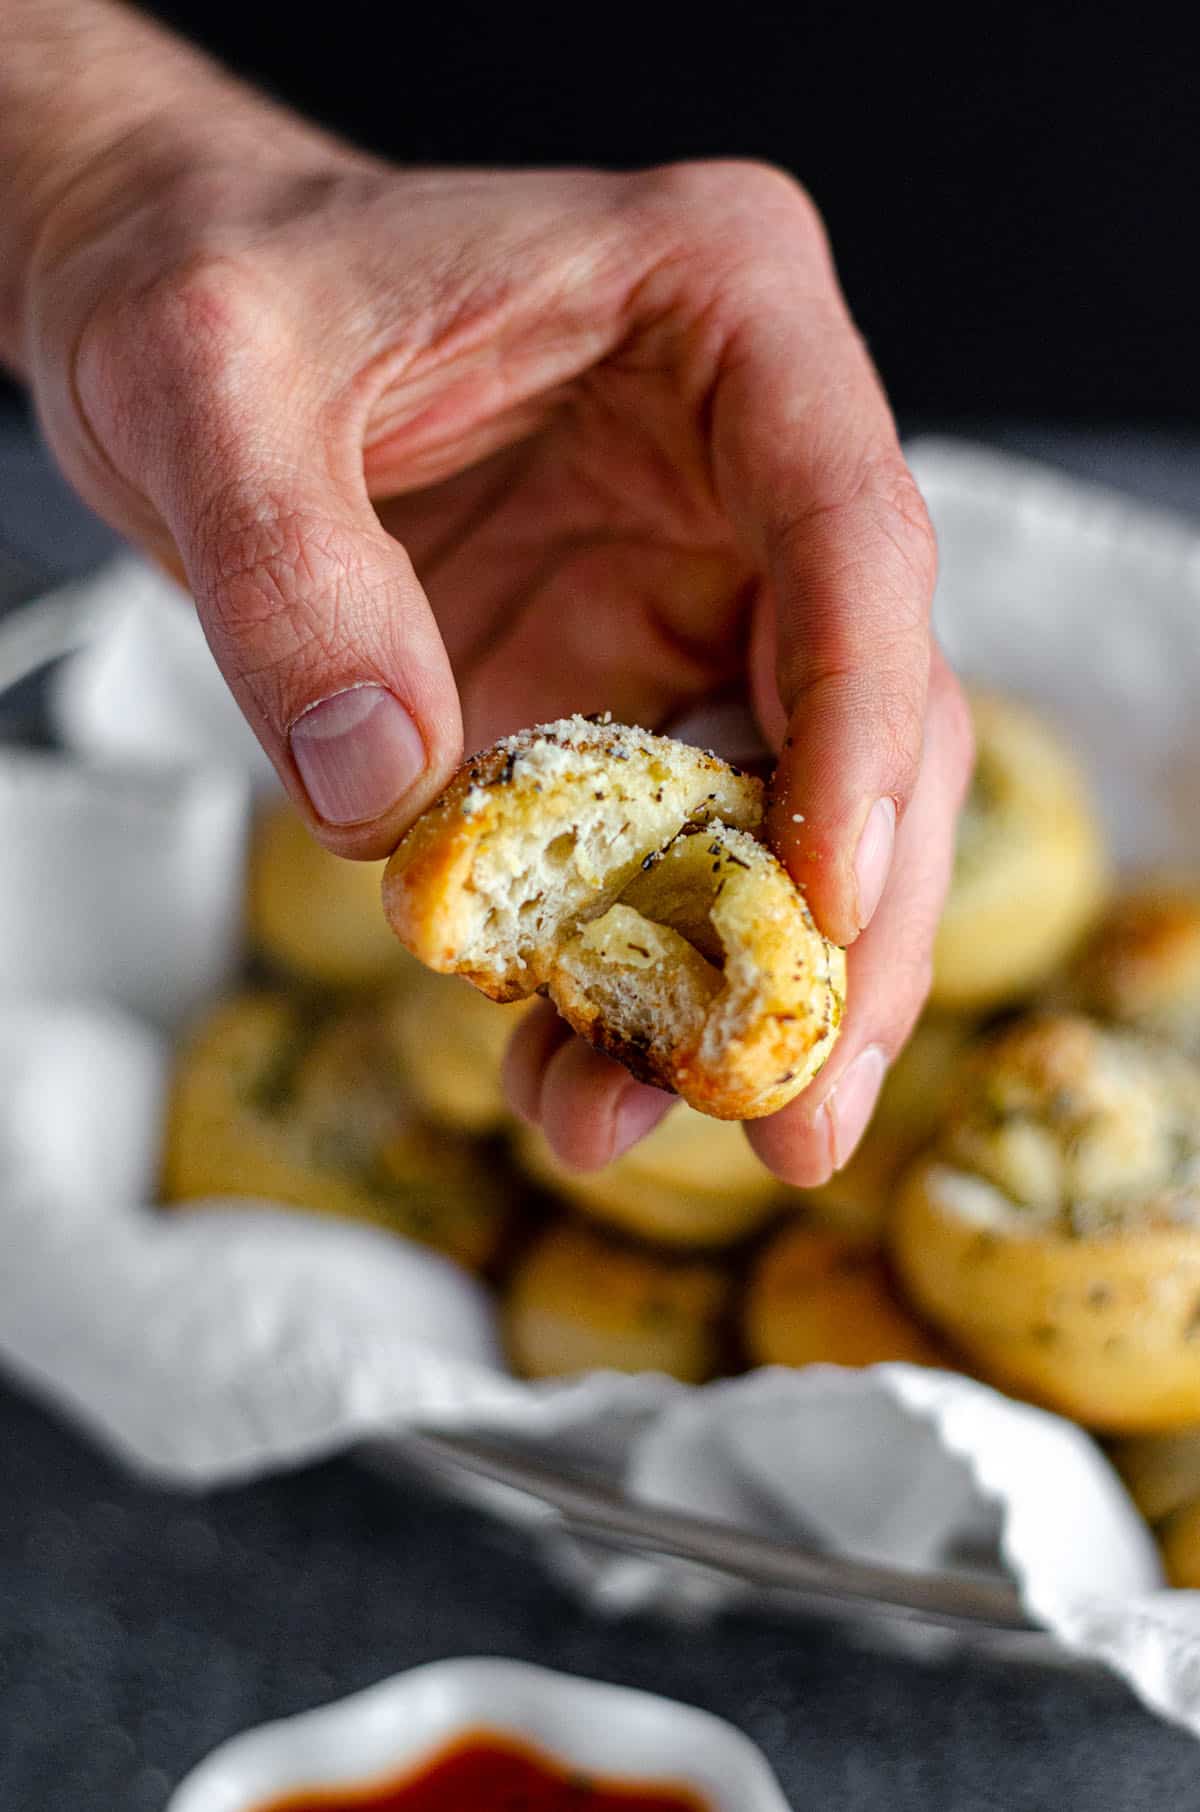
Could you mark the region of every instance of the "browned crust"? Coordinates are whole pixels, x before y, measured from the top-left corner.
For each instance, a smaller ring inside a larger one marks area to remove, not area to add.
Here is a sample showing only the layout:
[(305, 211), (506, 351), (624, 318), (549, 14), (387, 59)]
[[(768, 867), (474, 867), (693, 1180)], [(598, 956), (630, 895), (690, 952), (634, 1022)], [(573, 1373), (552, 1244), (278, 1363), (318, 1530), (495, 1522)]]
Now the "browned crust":
[(1182, 992), (1200, 996), (1200, 892), (1163, 887), (1139, 889), (1116, 901), (1081, 952), (1075, 968), (1076, 987), (1085, 1005), (1110, 1016), (1135, 1020)]
[(1012, 1229), (966, 1220), (945, 1200), (945, 1167), (933, 1158), (921, 1158), (906, 1174), (898, 1190), (889, 1229), (889, 1251), (906, 1295), (926, 1319), (950, 1340), (982, 1380), (1098, 1430), (1113, 1434), (1153, 1433), (1185, 1428), (1200, 1423), (1200, 1352), (1191, 1331), (1200, 1294), (1200, 1231), (1186, 1227), (1124, 1231), (1090, 1238), (1022, 1227), (1017, 1209)]
[[(622, 740), (631, 734), (621, 726), (598, 723), (593, 732), (563, 737), (544, 725), (506, 739), (465, 762), (438, 801), (414, 825), (390, 861), (383, 883), (384, 908), (392, 927), (411, 952), (436, 971), (458, 973), (495, 1001), (515, 1000), (530, 992), (535, 979), (462, 968), (456, 904), (464, 889), (488, 803), (474, 803), (471, 818), (463, 816), (467, 794), (502, 787), (519, 774), (519, 756), (547, 740), (582, 754), (621, 757)], [(795, 1031), (786, 1032), (769, 1012), (734, 1041), (714, 1075), (695, 1050), (661, 1051), (610, 1026), (591, 1000), (555, 1001), (575, 1031), (642, 1082), (684, 1096), (692, 1106), (716, 1119), (741, 1120), (775, 1112), (812, 1080), (811, 1052), (840, 1019), (841, 995), (832, 989), (825, 1020), (799, 1048)], [(709, 753), (687, 748), (689, 768), (699, 775), (742, 778), (737, 770)]]
[[(712, 1074), (694, 1051), (677, 1048), (668, 1055), (656, 1054), (648, 1043), (622, 1036), (597, 1012), (589, 1013), (555, 1003), (574, 1031), (598, 1050), (622, 1064), (638, 1081), (684, 1097), (690, 1106), (712, 1118), (731, 1121), (754, 1120), (776, 1112), (812, 1082), (824, 1063), (809, 1071), (807, 1057), (822, 1035), (810, 1036), (801, 1054), (789, 1045), (784, 1056), (773, 1060), (763, 1054), (763, 1039), (753, 1034), (729, 1049), (718, 1074)], [(775, 1082), (763, 1082), (774, 1070)]]
[(384, 913), (400, 941), (427, 966), (442, 973), (455, 972), (454, 952), (440, 907), (462, 874), (470, 857), (470, 838), (466, 826), (456, 817), (469, 784), (461, 769), (443, 796), (416, 821), (389, 862), (381, 884)]
[(678, 1068), (676, 1062), (662, 1060), (645, 1041), (623, 1037), (598, 1013), (587, 1016), (574, 1012), (564, 1015), (574, 1030), (596, 1049), (619, 1063), (641, 1083), (677, 1094)]
[[(416, 820), (389, 861), (382, 883), (383, 910), (398, 938), (421, 961), (438, 972), (460, 974), (495, 1001), (512, 1001), (527, 996), (530, 988), (507, 983), (494, 973), (464, 970), (458, 961), (452, 902), (467, 879), (477, 834), (473, 821), (463, 816), (463, 806), (469, 792), (505, 786), (512, 779), (518, 757), (546, 740), (556, 741), (548, 726), (535, 726), (503, 740), (465, 760), (434, 804)], [(597, 723), (593, 734), (574, 737), (567, 746), (582, 754), (606, 754), (620, 745), (623, 726)], [(740, 772), (710, 753), (689, 748), (687, 752), (697, 771), (724, 776)]]

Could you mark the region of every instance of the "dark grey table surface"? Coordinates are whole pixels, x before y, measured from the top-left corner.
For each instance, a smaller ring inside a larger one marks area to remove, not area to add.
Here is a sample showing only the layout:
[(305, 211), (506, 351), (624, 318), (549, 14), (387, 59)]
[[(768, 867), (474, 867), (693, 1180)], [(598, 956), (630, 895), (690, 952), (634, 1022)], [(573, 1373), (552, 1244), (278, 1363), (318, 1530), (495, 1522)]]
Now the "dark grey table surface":
[[(386, 1482), (347, 1458), (226, 1492), (181, 1497), (129, 1477), (44, 1407), (0, 1384), (0, 1812), (160, 1812), (174, 1783), (216, 1742), (247, 1725), (336, 1697), (420, 1661), (464, 1653), (509, 1655), (664, 1692), (723, 1713), (766, 1749), (797, 1812), (1117, 1812), (1200, 1807), (1200, 1748), (1152, 1717), (1108, 1677), (1025, 1669), (960, 1653), (930, 1663), (873, 1651), (815, 1623), (744, 1611), (689, 1630), (649, 1618), (603, 1622), (546, 1577), (525, 1537), (414, 1485)], [(0, 418), (0, 606), (96, 562), (108, 541), (52, 476), (21, 421)], [(1074, 435), (992, 423), (983, 436), (1200, 515), (1200, 443), (1149, 434)], [(0, 717), (11, 731), (31, 699)]]

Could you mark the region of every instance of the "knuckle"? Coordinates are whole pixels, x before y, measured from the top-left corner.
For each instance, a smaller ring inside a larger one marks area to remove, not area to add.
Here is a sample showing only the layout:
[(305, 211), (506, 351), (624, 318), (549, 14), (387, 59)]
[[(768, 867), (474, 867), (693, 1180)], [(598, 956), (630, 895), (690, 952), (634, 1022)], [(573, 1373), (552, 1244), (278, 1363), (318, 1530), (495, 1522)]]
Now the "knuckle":
[(865, 661), (858, 649), (829, 647), (820, 659), (807, 652), (793, 660), (780, 662), (779, 681), (781, 695), (794, 712), (802, 699), (806, 716), (813, 722), (851, 727), (854, 742), (869, 741), (892, 788), (905, 803), (918, 774), (925, 733), (925, 691), (922, 677), (903, 657), (903, 648), (889, 650), (886, 644), (877, 646), (871, 659)]
[(806, 508), (780, 524), (780, 539), (793, 544), (822, 520), (827, 529), (838, 533), (849, 523), (852, 543), (860, 540), (863, 530), (874, 530), (886, 553), (889, 546), (909, 574), (922, 609), (932, 595), (937, 573), (937, 546), (935, 533), (923, 497), (898, 445), (892, 445), (859, 456), (839, 471), (837, 462), (829, 461), (823, 474), (813, 472), (814, 492)]
[(269, 299), (247, 261), (201, 251), (174, 262), (120, 302), (108, 324), (108, 339), (116, 359), (136, 378), (138, 391), (171, 421), (201, 419), (219, 422), (228, 417), (244, 387), (244, 372), (269, 333), (278, 334), (278, 322)]
[[(273, 335), (277, 355), (282, 340), (259, 282), (247, 265), (227, 257), (198, 252), (171, 262), (137, 287), (102, 302), (91, 315), (76, 345), (73, 365), (76, 394), (84, 416), (101, 442), (110, 447), (118, 464), (155, 495), (184, 476), (207, 449), (220, 449), (223, 457), (250, 425), (249, 400), (265, 333)], [(176, 452), (163, 459), (164, 428)]]
[(734, 160), (721, 165), (723, 180), (727, 183), (731, 197), (737, 205), (785, 220), (792, 233), (800, 232), (823, 244), (826, 239), (826, 230), (822, 215), (812, 195), (793, 173), (782, 167), (763, 160)]
[(745, 256), (748, 239), (758, 253), (774, 227), (793, 244), (799, 239), (814, 248), (827, 246), (824, 223), (815, 202), (797, 178), (780, 166), (752, 159), (716, 158), (687, 160), (658, 166), (644, 173), (639, 182), (651, 202), (648, 223), (653, 234), (661, 232), (664, 218), (681, 230), (688, 243), (728, 251), (733, 268)]
[(248, 265), (227, 255), (196, 251), (158, 275), (136, 298), (142, 326), (171, 353), (180, 345), (224, 348), (247, 337), (255, 307), (257, 286)]
[(919, 767), (925, 732), (925, 699), (923, 687), (905, 667), (879, 667), (870, 676), (874, 707), (874, 719), (879, 739), (891, 758), (890, 764), (896, 774), (908, 776), (910, 790)]
[(858, 692), (847, 708), (864, 706), (907, 763), (916, 764), (922, 746), (929, 681), (928, 614), (936, 576), (936, 546), (923, 501), (899, 453), (861, 465), (854, 477), (816, 497), (772, 526), (769, 550), (771, 561), (806, 598), (811, 635), (780, 644), (778, 678), (785, 703), (830, 687)]
[(937, 576), (938, 554), (936, 536), (923, 496), (899, 448), (875, 462), (868, 483), (890, 519), (892, 537), (927, 597), (932, 595)]
[(741, 206), (748, 204), (776, 208), (786, 208), (819, 224), (820, 216), (806, 189), (789, 170), (765, 160), (733, 157), (689, 160), (668, 168), (686, 193), (705, 203), (719, 202)]
[(78, 417), (111, 466), (165, 512), (202, 477), (199, 467), (211, 453), (221, 463), (252, 426), (250, 377), (259, 366), (264, 333), (273, 334), (277, 349), (282, 342), (257, 278), (247, 263), (202, 251), (170, 257), (137, 283), (101, 297), (91, 308), (69, 353), (71, 395)]
[(242, 435), (247, 427), (247, 406), (250, 395), (261, 363), (257, 355), (266, 323), (266, 312), (259, 304), (252, 279), (230, 263), (203, 261), (173, 275), (149, 301), (151, 343), (157, 362), (157, 374), (167, 391), (177, 398), (174, 415), (221, 440)]

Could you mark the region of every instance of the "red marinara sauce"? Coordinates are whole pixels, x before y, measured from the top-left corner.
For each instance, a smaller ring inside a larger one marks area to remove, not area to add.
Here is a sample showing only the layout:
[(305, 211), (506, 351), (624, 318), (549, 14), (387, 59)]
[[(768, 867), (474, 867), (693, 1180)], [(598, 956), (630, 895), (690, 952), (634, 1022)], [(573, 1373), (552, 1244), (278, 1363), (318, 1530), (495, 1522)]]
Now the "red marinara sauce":
[(263, 1805), (258, 1812), (713, 1812), (711, 1805), (684, 1786), (665, 1786), (580, 1774), (527, 1745), (503, 1735), (477, 1730), (435, 1754), (415, 1770), (394, 1779), (362, 1786), (304, 1791)]

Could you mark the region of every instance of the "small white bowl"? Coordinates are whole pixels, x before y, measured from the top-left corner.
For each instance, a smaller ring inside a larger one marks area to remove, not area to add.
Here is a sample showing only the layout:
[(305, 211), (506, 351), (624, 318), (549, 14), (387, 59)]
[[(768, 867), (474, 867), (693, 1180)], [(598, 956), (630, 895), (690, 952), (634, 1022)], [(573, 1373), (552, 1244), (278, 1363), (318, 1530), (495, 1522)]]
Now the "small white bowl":
[(330, 1705), (253, 1729), (221, 1745), (177, 1788), (165, 1812), (256, 1812), (277, 1798), (307, 1790), (365, 1787), (415, 1769), (465, 1732), (484, 1730), (521, 1738), (561, 1764), (603, 1777), (692, 1788), (714, 1812), (790, 1812), (764, 1755), (744, 1733), (711, 1714), (650, 1693), (573, 1677), (515, 1661), (482, 1658), (444, 1661), (418, 1667)]

